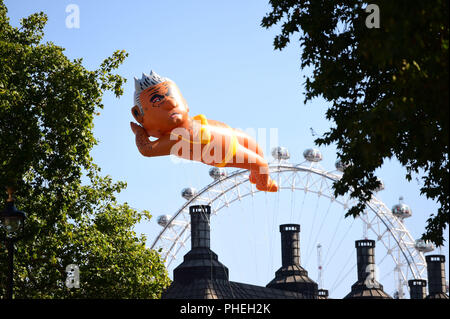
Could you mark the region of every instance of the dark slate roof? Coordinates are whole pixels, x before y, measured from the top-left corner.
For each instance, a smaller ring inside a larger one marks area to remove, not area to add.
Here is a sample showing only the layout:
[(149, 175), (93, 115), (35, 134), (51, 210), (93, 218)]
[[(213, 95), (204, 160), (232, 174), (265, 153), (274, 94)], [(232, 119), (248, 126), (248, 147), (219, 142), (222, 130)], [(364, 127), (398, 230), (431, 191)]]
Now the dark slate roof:
[(215, 279), (228, 281), (228, 268), (219, 261), (216, 253), (206, 247), (192, 248), (185, 256), (182, 263), (174, 269), (174, 282), (178, 282), (184, 284), (188, 284), (194, 280), (205, 279)]
[(442, 292), (440, 293), (432, 294), (427, 296), (426, 299), (449, 299), (449, 296), (446, 294)]
[(237, 293), (239, 297), (237, 298), (260, 299), (306, 299), (301, 293), (270, 288), (257, 286), (243, 283), (234, 282), (230, 282), (233, 288)]
[(163, 293), (162, 298), (165, 299), (304, 299), (303, 295), (299, 293), (274, 289), (241, 283), (224, 280), (204, 279), (196, 280), (186, 284), (181, 284), (177, 282), (173, 282), (171, 286)]
[(380, 285), (379, 283), (377, 288), (368, 288), (367, 286), (364, 282), (358, 281), (351, 287), (351, 291), (348, 295), (343, 298), (346, 299), (391, 299), (393, 298), (386, 293), (385, 293), (381, 284)]
[(285, 266), (276, 271), (275, 277), (266, 287), (270, 288), (279, 289), (300, 293), (306, 297), (310, 299), (316, 299), (318, 292), (318, 285), (313, 280), (308, 277), (308, 272), (304, 268), (297, 264)]
[(230, 286), (229, 281), (225, 280), (217, 280), (205, 279), (203, 278), (194, 280), (189, 283), (181, 283), (177, 281), (173, 281), (169, 288), (162, 294), (161, 298), (164, 299), (232, 299), (233, 291)]

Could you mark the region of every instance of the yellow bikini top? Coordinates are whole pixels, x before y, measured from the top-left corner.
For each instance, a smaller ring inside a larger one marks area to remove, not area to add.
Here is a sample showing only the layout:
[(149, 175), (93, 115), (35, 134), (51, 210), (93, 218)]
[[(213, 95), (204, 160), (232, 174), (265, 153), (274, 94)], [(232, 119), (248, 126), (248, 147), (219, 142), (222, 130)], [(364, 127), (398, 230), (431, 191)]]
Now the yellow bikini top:
[(209, 144), (211, 140), (211, 135), (208, 122), (206, 118), (203, 114), (200, 114), (193, 117), (193, 119), (197, 121), (200, 121), (201, 124), (200, 133), (201, 144)]
[[(209, 144), (211, 141), (211, 135), (209, 126), (208, 122), (206, 118), (202, 113), (191, 118), (196, 121), (200, 121), (201, 126), (200, 129), (200, 141), (193, 141), (185, 139), (182, 135), (177, 135), (183, 140), (188, 142), (192, 144)], [(214, 166), (219, 167), (223, 167), (230, 162), (237, 151), (238, 143), (237, 137), (233, 134), (231, 139), (231, 143), (226, 155), (223, 161), (219, 163), (214, 164)]]
[(194, 141), (188, 140), (184, 138), (180, 135), (176, 135), (182, 138), (181, 139), (188, 142), (192, 144), (209, 144), (211, 140), (211, 135), (208, 122), (206, 118), (203, 114), (195, 115), (192, 119), (195, 121), (199, 121), (201, 126), (200, 127), (200, 141)]

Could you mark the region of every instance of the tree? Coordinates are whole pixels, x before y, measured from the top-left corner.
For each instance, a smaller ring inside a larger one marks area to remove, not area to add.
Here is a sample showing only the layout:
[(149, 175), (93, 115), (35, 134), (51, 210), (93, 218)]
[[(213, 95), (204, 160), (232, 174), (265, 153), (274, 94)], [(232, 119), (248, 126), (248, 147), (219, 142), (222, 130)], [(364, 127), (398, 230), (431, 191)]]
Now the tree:
[(421, 194), (438, 202), (441, 206), (428, 219), (423, 239), (430, 240), (440, 246), (444, 242), (443, 233), (449, 222), (449, 78), (448, 70), (449, 64), (448, 48), (449, 44), (449, 1), (423, 1), (417, 0), (373, 1), (366, 13), (367, 2), (357, 0), (332, 1), (328, 0), (270, 0), (272, 10), (262, 19), (261, 26), (268, 28), (281, 23), (281, 33), (274, 38), (274, 49), (284, 49), (294, 34), (298, 33), (301, 49), (301, 68), (312, 68), (305, 81), (306, 92), (305, 103), (320, 95), (331, 103), (325, 117), (336, 124), (314, 142), (320, 145), (336, 144), (339, 158), (345, 163), (351, 164), (344, 172), (342, 179), (334, 184), (335, 196), (342, 195), (349, 192), (351, 197), (358, 199), (358, 203), (345, 214), (356, 216), (363, 211), (374, 190), (379, 184), (374, 172), (388, 158), (396, 157), (407, 170), (406, 177), (409, 181), (414, 176), (421, 176)]
[[(137, 235), (133, 229), (137, 222), (152, 217), (148, 211), (137, 212), (126, 203), (118, 204), (115, 196), (127, 185), (123, 182), (113, 182), (109, 176), (102, 177), (89, 153), (96, 142), (92, 132), (94, 115), (103, 107), (101, 100), (104, 91), (112, 91), (117, 97), (121, 95), (124, 79), (119, 75), (112, 73), (124, 60), (127, 55), (124, 51), (117, 51), (103, 62), (97, 70), (91, 71), (82, 67), (82, 59), (71, 61), (63, 53), (64, 49), (52, 43), (42, 43), (43, 31), (47, 18), (44, 13), (37, 13), (21, 20), (21, 28), (11, 27), (7, 15), (7, 7), (0, 1), (0, 150), (0, 187), (14, 185), (17, 190), (15, 196), (18, 207), (28, 213), (24, 238), (16, 244), (15, 265), (15, 296), (21, 298), (64, 298), (68, 297), (85, 298), (158, 298), (163, 290), (170, 282), (165, 268), (158, 253), (145, 247), (145, 237)], [(66, 282), (67, 275), (66, 266), (76, 263), (80, 272), (80, 288), (67, 289)], [(5, 295), (6, 271), (0, 271), (0, 295)], [(0, 245), (0, 269), (6, 269), (6, 250)]]

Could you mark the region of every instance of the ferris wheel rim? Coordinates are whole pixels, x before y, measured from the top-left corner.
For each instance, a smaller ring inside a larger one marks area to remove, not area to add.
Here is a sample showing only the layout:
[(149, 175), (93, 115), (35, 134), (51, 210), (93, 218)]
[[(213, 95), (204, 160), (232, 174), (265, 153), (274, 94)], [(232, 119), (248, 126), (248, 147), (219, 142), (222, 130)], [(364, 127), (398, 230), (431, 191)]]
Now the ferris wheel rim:
[[(397, 244), (398, 249), (400, 250), (414, 279), (424, 279), (426, 271), (426, 263), (422, 252), (416, 250), (411, 244), (414, 240), (408, 230), (401, 221), (394, 216), (389, 208), (380, 200), (373, 196), (371, 200), (367, 203), (367, 207), (385, 226), (389, 233)], [(204, 194), (227, 181), (232, 181), (234, 178), (233, 186), (225, 190), (222, 188), (216, 197), (210, 200), (208, 204), (211, 204), (228, 192), (245, 183), (250, 183), (247, 178), (237, 183), (237, 177), (248, 174), (249, 171), (245, 169), (237, 169), (226, 176), (219, 179), (215, 180), (204, 187), (193, 197), (185, 202), (176, 212), (163, 228), (155, 239), (150, 248), (154, 249), (156, 245), (170, 226), (184, 210), (194, 203)], [(269, 170), (271, 174), (275, 173), (282, 174), (280, 173), (294, 172), (311, 173), (335, 182), (340, 179), (341, 175), (335, 170), (329, 171), (324, 170), (321, 166), (311, 162), (309, 166), (303, 165), (305, 162), (298, 164), (294, 164), (277, 162), (269, 164)], [(169, 249), (166, 253), (166, 260), (184, 233), (190, 227), (190, 222), (186, 222), (186, 224)], [(390, 219), (386, 220), (380, 216), (376, 206), (380, 207), (386, 211), (380, 213), (389, 215)], [(184, 242), (175, 251), (169, 264), (173, 261), (186, 240), (190, 237), (188, 235)], [(389, 253), (389, 249), (382, 239), (384, 235), (379, 235), (372, 229), (373, 232), (378, 236), (377, 241), (381, 241)], [(239, 198), (239, 200), (244, 197), (260, 192), (251, 187), (252, 191)], [(395, 257), (391, 254), (393, 260), (398, 268), (400, 265), (400, 260), (397, 261)], [(343, 207), (345, 204), (339, 201), (333, 196), (333, 200)], [(295, 190), (304, 190), (305, 192), (315, 193), (308, 189), (295, 188)], [(403, 239), (406, 236), (410, 240), (406, 245)], [(406, 283), (407, 276), (401, 272), (404, 282)], [(215, 214), (226, 205), (214, 210)], [(361, 218), (362, 223), (367, 224), (367, 221)], [(227, 204), (231, 204), (238, 199), (236, 198)], [(397, 229), (403, 236), (396, 233)], [(280, 190), (288, 188), (282, 188), (280, 184)], [(396, 225), (388, 225), (393, 222)]]

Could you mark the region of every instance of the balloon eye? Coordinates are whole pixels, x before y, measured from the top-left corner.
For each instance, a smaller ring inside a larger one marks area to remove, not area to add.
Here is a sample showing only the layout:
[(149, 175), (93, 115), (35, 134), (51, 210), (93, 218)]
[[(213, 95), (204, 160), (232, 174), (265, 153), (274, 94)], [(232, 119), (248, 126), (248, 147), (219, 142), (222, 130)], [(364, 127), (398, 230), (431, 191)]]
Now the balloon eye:
[(156, 94), (152, 96), (150, 100), (151, 104), (152, 103), (160, 102), (164, 97), (164, 96), (157, 94)]
[(139, 112), (136, 110), (133, 111), (133, 112), (136, 117), (139, 116)]

